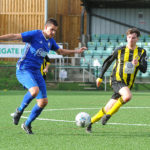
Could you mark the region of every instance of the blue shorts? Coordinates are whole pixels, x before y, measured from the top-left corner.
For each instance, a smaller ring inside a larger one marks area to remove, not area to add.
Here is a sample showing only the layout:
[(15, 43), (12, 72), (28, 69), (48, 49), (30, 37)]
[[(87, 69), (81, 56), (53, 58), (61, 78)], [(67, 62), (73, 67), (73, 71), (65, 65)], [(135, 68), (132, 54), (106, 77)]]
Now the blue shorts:
[(39, 92), (37, 96), (36, 97), (37, 99), (46, 98), (47, 98), (46, 86), (45, 81), (42, 75), (41, 74), (40, 70), (33, 71), (31, 70), (21, 70), (17, 69), (16, 72), (16, 76), (18, 80), (25, 88), (30, 89), (32, 87), (38, 86), (39, 88)]

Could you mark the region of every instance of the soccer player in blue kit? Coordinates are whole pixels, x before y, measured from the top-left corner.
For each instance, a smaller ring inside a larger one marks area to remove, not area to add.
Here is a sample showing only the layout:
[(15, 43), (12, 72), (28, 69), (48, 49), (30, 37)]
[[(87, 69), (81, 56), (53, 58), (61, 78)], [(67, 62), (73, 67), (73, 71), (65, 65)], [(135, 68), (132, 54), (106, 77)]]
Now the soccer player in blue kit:
[(44, 30), (38, 30), (28, 31), (23, 33), (17, 34), (8, 34), (0, 36), (0, 40), (21, 40), (26, 43), (24, 48), (24, 52), (20, 59), (18, 61), (16, 67), (16, 76), (18, 80), (24, 87), (28, 89), (27, 93), (25, 94), (21, 104), (16, 110), (13, 117), (13, 124), (18, 125), (21, 116), (24, 110), (35, 97), (37, 100), (37, 104), (33, 107), (31, 112), (29, 116), (25, 122), (21, 125), (22, 129), (28, 134), (33, 134), (31, 127), (31, 123), (39, 116), (44, 108), (48, 103), (48, 101), (45, 82), (41, 74), (40, 69), (44, 58), (50, 50), (53, 50), (62, 55), (65, 55), (77, 53), (82, 53), (85, 49), (86, 51), (86, 47), (82, 47), (82, 48), (76, 50), (72, 50), (62, 49), (58, 46), (53, 38), (55, 35), (58, 25), (56, 20), (51, 18), (46, 21), (44, 28)]

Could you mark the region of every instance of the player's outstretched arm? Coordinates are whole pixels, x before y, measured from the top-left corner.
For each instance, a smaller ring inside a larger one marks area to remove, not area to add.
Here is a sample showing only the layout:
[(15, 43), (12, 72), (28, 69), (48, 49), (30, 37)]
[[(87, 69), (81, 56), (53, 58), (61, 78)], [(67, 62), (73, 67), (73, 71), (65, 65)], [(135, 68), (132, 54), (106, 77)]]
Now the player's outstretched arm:
[(58, 49), (57, 52), (58, 53), (61, 55), (66, 55), (70, 54), (81, 53), (87, 49), (86, 47), (82, 47), (82, 48), (74, 50), (62, 49)]
[(8, 34), (0, 36), (0, 40), (8, 41), (17, 40), (22, 40), (22, 38), (21, 34)]
[(96, 86), (99, 87), (103, 80), (103, 77), (105, 73), (109, 67), (116, 58), (117, 56), (118, 50), (117, 49), (113, 52), (114, 53), (107, 57), (107, 58), (104, 62), (102, 66), (101, 72), (99, 78), (96, 79)]

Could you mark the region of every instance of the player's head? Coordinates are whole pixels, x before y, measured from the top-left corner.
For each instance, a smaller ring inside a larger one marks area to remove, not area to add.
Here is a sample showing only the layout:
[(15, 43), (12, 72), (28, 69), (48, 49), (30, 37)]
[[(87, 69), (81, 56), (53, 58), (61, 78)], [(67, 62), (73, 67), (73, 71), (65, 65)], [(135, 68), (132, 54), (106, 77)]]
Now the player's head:
[(131, 28), (127, 30), (126, 35), (129, 36), (127, 35), (135, 33), (137, 36), (138, 38), (140, 35), (140, 31), (136, 28)]
[(132, 45), (136, 45), (136, 41), (137, 42), (140, 35), (140, 31), (136, 28), (131, 28), (129, 29), (128, 29), (126, 33), (127, 37), (127, 40), (128, 44)]
[(43, 32), (46, 37), (47, 38), (51, 38), (55, 36), (58, 26), (58, 24), (56, 20), (51, 18), (47, 20), (45, 24), (45, 26)]
[(58, 26), (58, 24), (56, 20), (52, 18), (50, 18), (46, 21), (45, 25), (51, 25)]

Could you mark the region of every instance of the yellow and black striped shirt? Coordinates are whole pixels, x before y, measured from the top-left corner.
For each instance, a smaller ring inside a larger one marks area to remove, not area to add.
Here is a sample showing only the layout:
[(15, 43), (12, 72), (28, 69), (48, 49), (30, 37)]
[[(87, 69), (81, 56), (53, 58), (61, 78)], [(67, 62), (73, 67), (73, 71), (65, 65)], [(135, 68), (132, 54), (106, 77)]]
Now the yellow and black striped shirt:
[(46, 54), (46, 56), (43, 61), (43, 64), (41, 66), (41, 72), (42, 76), (46, 76), (46, 72), (45, 74), (43, 71), (48, 63), (49, 64), (50, 64), (50, 60), (48, 56)]
[[(136, 75), (138, 71), (139, 70), (144, 73), (145, 73), (147, 69), (146, 52), (145, 50), (139, 47), (137, 47), (133, 50), (130, 50), (127, 46), (123, 46), (116, 49), (112, 55), (111, 55), (104, 61), (102, 69), (100, 76), (100, 78), (103, 78), (103, 76), (106, 71), (112, 63), (115, 59), (116, 60), (112, 71), (110, 80), (112, 84), (113, 81), (118, 81), (123, 82), (130, 88), (132, 88), (133, 85), (135, 80)], [(136, 66), (135, 65), (132, 73), (126, 73), (125, 69), (126, 65), (126, 63), (131, 62), (132, 62), (133, 59), (138, 59), (139, 63)]]

